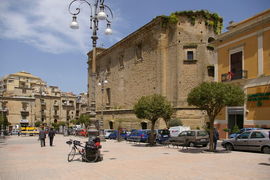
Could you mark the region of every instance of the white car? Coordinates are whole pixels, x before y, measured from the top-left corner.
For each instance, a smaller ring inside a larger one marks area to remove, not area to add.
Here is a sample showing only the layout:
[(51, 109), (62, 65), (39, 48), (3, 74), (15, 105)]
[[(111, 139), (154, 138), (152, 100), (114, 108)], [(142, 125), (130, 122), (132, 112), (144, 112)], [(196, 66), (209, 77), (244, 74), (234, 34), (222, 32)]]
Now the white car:
[(104, 132), (105, 139), (108, 139), (110, 134), (115, 130), (109, 129), (105, 129)]
[(10, 134), (13, 135), (19, 135), (17, 134), (21, 131), (17, 129), (13, 129)]

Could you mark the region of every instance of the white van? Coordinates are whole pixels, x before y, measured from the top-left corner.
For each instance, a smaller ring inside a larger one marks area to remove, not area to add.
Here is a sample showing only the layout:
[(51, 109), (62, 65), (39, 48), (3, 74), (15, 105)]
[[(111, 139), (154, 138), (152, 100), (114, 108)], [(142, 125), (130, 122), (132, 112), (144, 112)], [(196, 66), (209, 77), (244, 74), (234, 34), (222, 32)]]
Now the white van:
[(190, 127), (186, 126), (173, 126), (175, 127), (170, 127), (169, 129), (171, 138), (172, 137), (176, 137), (183, 131), (190, 130)]

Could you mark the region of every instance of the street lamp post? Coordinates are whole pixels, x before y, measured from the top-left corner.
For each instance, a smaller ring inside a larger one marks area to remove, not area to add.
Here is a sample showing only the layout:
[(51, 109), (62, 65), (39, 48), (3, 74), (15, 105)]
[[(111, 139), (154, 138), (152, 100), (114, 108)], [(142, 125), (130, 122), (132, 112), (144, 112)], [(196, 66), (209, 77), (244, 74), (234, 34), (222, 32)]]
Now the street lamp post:
[[(93, 4), (90, 3), (86, 0), (73, 0), (69, 5), (69, 13), (73, 16), (72, 19), (70, 26), (73, 29), (78, 29), (79, 25), (77, 21), (77, 16), (80, 12), (80, 5), (84, 4), (88, 5), (91, 11), (90, 18), (90, 27), (93, 31), (91, 38), (92, 40), (92, 49), (91, 80), (92, 80), (91, 85), (91, 94), (90, 98), (91, 98), (90, 106), (90, 117), (92, 121), (96, 122), (96, 99), (95, 95), (96, 91), (95, 92), (96, 80), (96, 47), (98, 36), (97, 37), (98, 25), (99, 21), (104, 20), (108, 21), (107, 22), (107, 27), (104, 34), (108, 35), (112, 34), (111, 23), (109, 19), (110, 16), (111, 20), (113, 18), (113, 14), (111, 10), (108, 6), (104, 4), (104, 0), (95, 0)], [(73, 4), (74, 6), (76, 2), (80, 4), (76, 8), (72, 10)], [(100, 122), (99, 120), (98, 129), (100, 131), (101, 120)], [(106, 14), (106, 11), (109, 12), (109, 15)], [(94, 13), (93, 11), (94, 8)]]
[[(4, 124), (4, 115), (3, 110), (4, 112), (3, 103), (3, 92), (1, 92), (1, 118), (3, 121)], [(1, 128), (1, 137), (4, 137), (4, 126), (2, 123)]]
[(101, 100), (101, 114), (100, 125), (102, 126), (100, 126), (103, 130), (104, 117), (103, 119), (104, 111), (104, 103), (103, 101), (104, 97), (103, 99), (104, 95), (104, 88), (105, 84), (106, 84), (108, 83), (106, 75), (107, 75), (105, 71), (104, 75), (103, 73), (98, 84), (100, 87), (101, 85), (101, 93), (102, 91)]

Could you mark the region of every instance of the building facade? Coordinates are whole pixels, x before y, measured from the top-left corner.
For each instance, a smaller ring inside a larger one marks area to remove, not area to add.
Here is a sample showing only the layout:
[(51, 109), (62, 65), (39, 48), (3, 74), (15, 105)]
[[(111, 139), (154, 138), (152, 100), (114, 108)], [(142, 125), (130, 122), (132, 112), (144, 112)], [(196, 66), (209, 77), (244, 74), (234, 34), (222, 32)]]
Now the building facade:
[(216, 125), (222, 133), (222, 137), (226, 137), (223, 131), (224, 128), (232, 129), (236, 124), (239, 128), (248, 127), (257, 127), (270, 128), (270, 10), (267, 10), (239, 23), (233, 23), (228, 27), (228, 31), (220, 35), (215, 42), (217, 49), (217, 67), (218, 75), (216, 78), (217, 81), (236, 85), (241, 87), (247, 95), (246, 103), (240, 107), (226, 107), (217, 118)]
[[(194, 21), (190, 21), (188, 17), (183, 14), (176, 13), (174, 17), (174, 22), (170, 24), (170, 17), (158, 17), (123, 39), (108, 49), (97, 48), (97, 83), (105, 79), (108, 81), (103, 87), (96, 85), (96, 99), (98, 118), (101, 118), (101, 110), (104, 109), (104, 128), (116, 128), (121, 122), (121, 126), (129, 129), (140, 128), (149, 128), (148, 121), (137, 119), (132, 109), (135, 103), (143, 96), (155, 94), (160, 94), (166, 97), (171, 103), (176, 111), (174, 116), (180, 118), (184, 124), (195, 128), (200, 127), (204, 124), (206, 115), (201, 111), (194, 107), (190, 107), (187, 102), (187, 96), (191, 89), (205, 81), (212, 81), (214, 76), (215, 53), (208, 43), (217, 37), (213, 27), (206, 24), (212, 19), (205, 19), (203, 15), (198, 15)], [(88, 71), (89, 75), (88, 82), (88, 91), (90, 94), (91, 88), (91, 67), (92, 51), (89, 52)], [(161, 120), (157, 122), (157, 127), (164, 128), (166, 124)], [(222, 24), (222, 17), (217, 22)]]
[[(2, 115), (6, 116), (8, 120), (11, 124), (10, 128), (18, 128), (21, 124), (25, 124), (33, 126), (35, 125), (35, 122), (40, 121), (44, 124), (49, 126), (53, 123), (62, 122), (68, 122), (71, 120), (76, 118), (76, 112), (83, 113), (76, 109), (77, 101), (78, 101), (78, 97), (72, 93), (61, 92), (59, 88), (55, 86), (47, 86), (46, 82), (39, 78), (29, 73), (25, 72), (19, 72), (17, 73), (11, 74), (4, 77), (0, 80), (0, 89), (1, 95), (0, 108)], [(81, 108), (83, 103), (79, 102)]]

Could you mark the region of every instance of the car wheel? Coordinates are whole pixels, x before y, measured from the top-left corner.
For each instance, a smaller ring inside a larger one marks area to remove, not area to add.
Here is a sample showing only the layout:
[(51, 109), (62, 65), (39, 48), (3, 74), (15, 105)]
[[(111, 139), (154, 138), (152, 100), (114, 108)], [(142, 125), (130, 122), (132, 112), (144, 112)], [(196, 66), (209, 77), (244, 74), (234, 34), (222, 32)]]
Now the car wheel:
[(196, 145), (192, 142), (190, 142), (189, 145), (189, 147), (194, 147)]
[(262, 152), (266, 154), (270, 154), (270, 147), (266, 146), (267, 147), (263, 147)]
[(208, 144), (205, 144), (201, 146), (206, 147), (207, 147)]
[(229, 151), (232, 151), (233, 149), (233, 148), (232, 144), (228, 143), (226, 144), (225, 145), (225, 149)]

